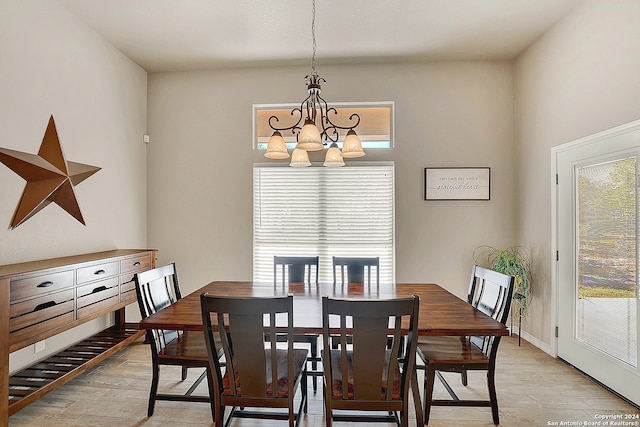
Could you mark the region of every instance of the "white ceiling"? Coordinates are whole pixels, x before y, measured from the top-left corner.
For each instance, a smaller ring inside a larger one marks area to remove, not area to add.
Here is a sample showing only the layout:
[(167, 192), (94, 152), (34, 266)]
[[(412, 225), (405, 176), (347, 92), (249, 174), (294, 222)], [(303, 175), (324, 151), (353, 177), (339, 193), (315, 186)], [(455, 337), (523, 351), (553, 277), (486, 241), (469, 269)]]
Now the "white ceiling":
[[(203, 69), (215, 67), (310, 64), (312, 49), (311, 32), (312, 0), (56, 0), (148, 72)], [(474, 60), (514, 58), (578, 4), (585, 0), (317, 0), (316, 13), (317, 66), (330, 63), (389, 61), (402, 59)]]

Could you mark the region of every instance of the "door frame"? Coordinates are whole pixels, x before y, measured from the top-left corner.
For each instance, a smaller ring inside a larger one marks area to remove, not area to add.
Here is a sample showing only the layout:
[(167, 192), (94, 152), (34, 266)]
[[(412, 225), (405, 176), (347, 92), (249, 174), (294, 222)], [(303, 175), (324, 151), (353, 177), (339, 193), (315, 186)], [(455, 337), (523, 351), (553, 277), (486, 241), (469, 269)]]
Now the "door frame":
[(640, 120), (636, 120), (562, 144), (551, 148), (551, 175), (550, 179), (551, 187), (551, 226), (552, 230), (551, 243), (551, 320), (550, 324), (551, 330), (551, 356), (558, 358), (558, 337), (556, 333), (558, 325), (559, 311), (559, 271), (558, 248), (559, 244), (558, 221), (558, 183), (557, 179), (558, 173), (558, 165), (557, 158), (560, 153), (574, 149), (579, 146), (586, 146), (590, 144), (597, 143), (603, 140), (635, 131), (640, 130)]

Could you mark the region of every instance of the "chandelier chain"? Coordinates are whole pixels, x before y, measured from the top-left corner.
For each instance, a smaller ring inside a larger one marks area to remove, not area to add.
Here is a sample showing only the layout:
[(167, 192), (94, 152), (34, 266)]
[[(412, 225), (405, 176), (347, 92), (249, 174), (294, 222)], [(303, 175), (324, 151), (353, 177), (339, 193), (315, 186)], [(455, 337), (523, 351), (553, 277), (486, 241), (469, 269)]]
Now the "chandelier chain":
[(315, 27), (316, 9), (316, 5), (315, 0), (312, 0), (312, 24), (311, 28), (312, 32), (312, 73), (314, 76), (316, 73), (315, 61), (316, 53), (316, 46)]
[[(364, 152), (361, 146), (361, 142), (354, 129), (360, 124), (360, 115), (353, 112), (348, 119), (350, 123), (344, 126), (336, 124), (328, 117), (330, 113), (337, 115), (339, 111), (334, 107), (329, 107), (324, 99), (320, 96), (321, 84), (326, 81), (317, 74), (315, 65), (317, 48), (315, 32), (316, 28), (316, 0), (312, 0), (312, 41), (311, 74), (306, 76), (308, 96), (301, 102), (300, 106), (291, 109), (291, 116), (297, 116), (297, 121), (289, 126), (277, 125), (280, 120), (276, 115), (269, 116), (268, 125), (274, 131), (268, 142), (265, 157), (276, 159), (289, 158), (285, 141), (279, 131), (289, 131), (295, 136), (297, 144), (292, 154), (291, 166), (310, 166), (307, 151), (317, 151), (329, 145), (324, 166), (344, 166), (343, 158), (353, 158), (363, 156)], [(347, 131), (343, 144), (342, 152), (338, 147), (339, 130)]]

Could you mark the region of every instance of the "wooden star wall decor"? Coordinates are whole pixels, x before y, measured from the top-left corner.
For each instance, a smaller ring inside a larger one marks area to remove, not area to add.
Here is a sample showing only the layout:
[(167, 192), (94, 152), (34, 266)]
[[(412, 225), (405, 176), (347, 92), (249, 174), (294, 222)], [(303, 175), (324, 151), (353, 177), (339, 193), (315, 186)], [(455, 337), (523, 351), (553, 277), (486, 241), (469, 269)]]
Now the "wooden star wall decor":
[(58, 205), (84, 225), (85, 223), (79, 207), (74, 187), (101, 169), (102, 168), (69, 161), (65, 159), (52, 115), (50, 119), (37, 155), (17, 151), (4, 148), (0, 148), (0, 161), (27, 181), (20, 200), (15, 211), (10, 227), (15, 228), (26, 221), (52, 202)]

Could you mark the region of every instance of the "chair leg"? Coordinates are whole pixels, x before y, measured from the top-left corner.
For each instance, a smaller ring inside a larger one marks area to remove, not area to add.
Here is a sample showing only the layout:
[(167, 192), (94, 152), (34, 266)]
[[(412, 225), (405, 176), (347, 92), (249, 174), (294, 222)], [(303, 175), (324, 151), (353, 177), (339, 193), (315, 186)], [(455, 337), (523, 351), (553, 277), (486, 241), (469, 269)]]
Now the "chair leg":
[(400, 422), (402, 427), (408, 427), (408, 413), (409, 415), (408, 408), (408, 394), (403, 400), (403, 404), (402, 409), (400, 412)]
[(490, 366), (487, 372), (487, 381), (490, 401), (491, 405), (493, 420), (494, 424), (497, 425), (499, 424), (499, 415), (497, 397), (495, 385), (495, 376), (494, 378), (495, 371), (495, 367)]
[(216, 407), (216, 403), (214, 389), (213, 372), (212, 374), (211, 369), (207, 368), (206, 370), (209, 395), (210, 403), (210, 407), (213, 421), (214, 420), (215, 420)]
[[(323, 392), (325, 407), (325, 427), (332, 427), (332, 414), (330, 401), (331, 397), (332, 390), (330, 389), (331, 385), (327, 388), (327, 382), (323, 380)], [(326, 371), (325, 374), (326, 377)]]
[[(308, 408), (308, 395), (307, 391), (308, 385), (308, 377), (307, 372), (303, 372), (302, 383), (302, 398), (304, 401), (304, 405), (303, 410), (305, 414), (307, 414)], [(314, 383), (316, 378), (314, 375)], [(314, 390), (315, 388), (315, 383), (314, 385)]]
[(464, 387), (465, 385), (465, 388), (468, 384), (468, 380), (467, 371), (465, 370), (461, 372), (461, 380)]
[(417, 369), (413, 369), (411, 380), (411, 388), (413, 396), (414, 404), (415, 415), (417, 420), (423, 420), (424, 416), (422, 410), (422, 403), (419, 390), (419, 386), (417, 374)]
[[(214, 402), (215, 407), (213, 411), (214, 411), (214, 426), (223, 426), (225, 407), (220, 403), (221, 399), (220, 392), (215, 389), (213, 393), (215, 404)], [(232, 411), (233, 413), (233, 408)]]
[(153, 414), (155, 405), (155, 397), (157, 393), (159, 381), (159, 366), (154, 363), (152, 369), (152, 379), (149, 398), (148, 411), (148, 415), (150, 418)]
[(187, 368), (188, 367), (184, 366), (182, 368), (181, 378), (183, 381), (186, 380), (188, 374), (187, 372)]
[(425, 402), (424, 407), (424, 421), (425, 425), (428, 425), (432, 403), (432, 397), (434, 388), (435, 378), (435, 369), (427, 365), (426, 367), (424, 385)]
[(317, 372), (318, 344), (318, 336), (309, 336), (309, 341), (311, 349), (311, 356), (313, 360), (312, 363), (312, 370), (314, 374), (312, 380), (313, 382), (313, 390), (315, 394), (317, 391), (317, 377), (315, 374)]

